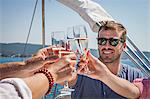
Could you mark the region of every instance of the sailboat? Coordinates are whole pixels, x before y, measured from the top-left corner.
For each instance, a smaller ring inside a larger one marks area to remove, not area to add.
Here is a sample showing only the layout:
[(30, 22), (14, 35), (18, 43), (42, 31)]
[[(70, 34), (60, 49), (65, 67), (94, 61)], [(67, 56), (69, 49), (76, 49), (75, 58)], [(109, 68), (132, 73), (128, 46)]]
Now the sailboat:
[[(127, 47), (127, 51), (125, 52), (129, 58), (130, 59), (137, 65), (137, 68), (141, 69), (141, 71), (146, 75), (144, 76), (149, 77), (150, 75), (150, 62), (148, 58), (144, 55), (142, 51), (140, 51), (136, 45), (128, 36), (127, 39), (129, 43)], [(99, 18), (94, 17), (94, 18), (89, 17), (88, 14), (85, 13), (87, 13), (85, 9), (85, 12), (82, 7), (83, 6), (79, 6), (82, 4), (77, 4), (76, 7), (80, 7), (78, 8), (82, 9), (80, 13), (80, 11), (76, 11), (78, 10), (72, 7), (75, 7), (71, 5), (75, 5), (71, 3), (72, 2), (66, 3), (60, 1), (66, 1), (64, 0), (56, 0), (64, 4), (70, 8), (74, 10), (82, 16), (80, 17), (83, 17), (83, 19), (88, 22), (91, 27), (92, 30), (93, 28), (93, 31), (97, 31), (97, 27), (98, 29), (100, 25), (104, 23), (100, 23), (103, 22), (98, 19), (102, 17), (99, 16)], [(45, 8), (44, 5), (45, 7), (44, 2), (46, 0), (42, 0), (42, 39), (43, 37), (42, 44), (44, 48), (45, 46), (45, 18), (44, 13), (45, 15), (44, 8)], [(103, 14), (106, 20), (115, 20), (103, 9), (101, 9), (101, 6), (99, 10), (101, 12), (103, 12)], [(54, 91), (52, 91), (51, 96), (52, 94), (55, 98), (55, 94), (56, 92), (54, 88)], [(80, 14), (84, 14), (86, 16), (88, 17), (84, 17)], [(24, 49), (26, 49), (27, 46), (26, 45)], [(25, 42), (28, 43), (28, 41)], [(32, 21), (31, 22), (32, 24)]]

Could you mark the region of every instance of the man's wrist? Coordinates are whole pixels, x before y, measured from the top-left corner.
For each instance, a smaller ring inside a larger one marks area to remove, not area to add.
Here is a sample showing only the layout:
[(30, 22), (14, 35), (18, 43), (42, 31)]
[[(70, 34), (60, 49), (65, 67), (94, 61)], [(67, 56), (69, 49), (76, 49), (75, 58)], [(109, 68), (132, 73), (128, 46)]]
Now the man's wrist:
[(103, 82), (108, 82), (110, 78), (111, 79), (113, 76), (113, 74), (108, 70), (106, 70), (102, 77), (99, 79)]

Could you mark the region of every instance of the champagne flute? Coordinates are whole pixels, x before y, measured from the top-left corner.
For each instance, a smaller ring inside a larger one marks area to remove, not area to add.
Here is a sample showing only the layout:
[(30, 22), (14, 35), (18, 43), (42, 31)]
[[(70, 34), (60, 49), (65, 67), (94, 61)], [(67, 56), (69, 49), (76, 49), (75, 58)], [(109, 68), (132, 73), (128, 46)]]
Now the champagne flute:
[[(68, 44), (66, 45), (68, 45), (68, 49), (75, 52), (76, 53), (75, 50), (76, 52), (77, 48), (75, 42), (74, 29), (74, 27), (68, 27), (67, 30), (67, 40)], [(75, 68), (72, 73), (72, 76), (74, 76), (77, 72), (76, 73), (77, 65), (76, 63)], [(78, 60), (77, 58), (77, 62), (78, 64)], [(78, 54), (76, 54), (76, 55), (77, 55)]]
[[(86, 58), (85, 51), (86, 50), (88, 49), (88, 37), (86, 27), (83, 25), (78, 25), (73, 27), (75, 28), (73, 29), (74, 31), (74, 40), (76, 48), (77, 52), (78, 50), (77, 56), (78, 54), (78, 60), (81, 55), (83, 58)], [(92, 73), (89, 69), (87, 65), (85, 66), (84, 67), (85, 73), (89, 74)]]
[(66, 40), (65, 36), (65, 32), (63, 31), (54, 31), (56, 32), (52, 32), (51, 36), (52, 44), (53, 46), (54, 44), (55, 48), (53, 48), (54, 54), (62, 50), (67, 50), (65, 49), (66, 47), (66, 43), (65, 38)]
[(63, 31), (54, 31), (56, 32), (52, 32), (51, 36), (52, 40), (52, 45), (59, 46), (63, 46), (64, 47), (65, 46), (64, 42), (65, 38), (65, 32)]
[[(53, 48), (54, 53), (55, 55), (55, 53), (59, 55), (59, 59), (60, 58), (65, 55), (71, 54), (72, 52), (66, 50), (68, 50), (67, 41), (66, 37), (65, 32), (61, 31), (55, 31), (57, 32), (52, 32), (52, 37), (51, 35), (52, 39), (52, 45), (56, 46), (56, 48)], [(72, 91), (74, 91), (74, 89), (69, 88), (68, 81), (66, 81), (65, 80), (63, 89), (60, 90), (60, 94), (56, 97), (56, 99), (59, 98), (67, 96), (70, 96)]]
[(84, 49), (87, 49), (88, 47), (88, 37), (86, 29), (87, 28), (83, 25), (76, 25), (78, 26), (74, 26), (74, 36), (77, 49), (78, 50), (80, 55), (83, 55), (84, 53)]

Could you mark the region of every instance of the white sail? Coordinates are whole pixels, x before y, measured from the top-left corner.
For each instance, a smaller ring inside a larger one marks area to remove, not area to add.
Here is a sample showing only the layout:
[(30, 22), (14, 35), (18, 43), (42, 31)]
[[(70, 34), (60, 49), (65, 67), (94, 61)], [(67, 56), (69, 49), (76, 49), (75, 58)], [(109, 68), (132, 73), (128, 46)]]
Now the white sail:
[(94, 32), (98, 32), (99, 28), (100, 24), (101, 26), (100, 22), (105, 21), (116, 21), (100, 6), (102, 5), (96, 4), (98, 3), (91, 1), (93, 0), (56, 0), (59, 2), (65, 5), (66, 6), (67, 6), (77, 12), (90, 26), (90, 27), (93, 31)]

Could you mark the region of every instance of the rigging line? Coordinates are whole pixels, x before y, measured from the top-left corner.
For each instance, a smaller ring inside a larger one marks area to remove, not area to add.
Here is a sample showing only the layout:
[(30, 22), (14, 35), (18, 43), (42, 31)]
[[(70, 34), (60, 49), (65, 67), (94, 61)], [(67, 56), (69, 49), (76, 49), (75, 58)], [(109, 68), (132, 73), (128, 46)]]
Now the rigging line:
[(139, 54), (140, 58), (141, 58), (149, 65), (150, 65), (150, 61), (149, 60), (144, 54), (141, 50), (140, 52), (140, 48), (139, 50), (138, 47), (133, 43), (129, 37), (127, 37), (127, 39), (130, 43), (136, 50), (140, 55)]
[(27, 37), (25, 45), (23, 50), (23, 54), (24, 56), (27, 46), (27, 45), (29, 38), (32, 26), (34, 17), (35, 15), (36, 10), (37, 6), (38, 0), (36, 0), (36, 1), (33, 13), (30, 25)]

